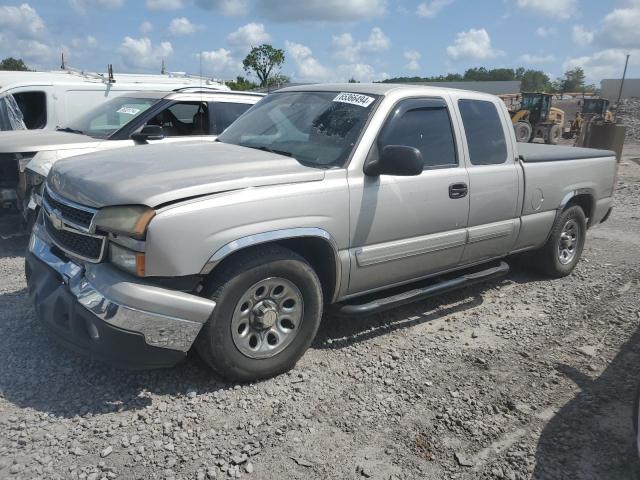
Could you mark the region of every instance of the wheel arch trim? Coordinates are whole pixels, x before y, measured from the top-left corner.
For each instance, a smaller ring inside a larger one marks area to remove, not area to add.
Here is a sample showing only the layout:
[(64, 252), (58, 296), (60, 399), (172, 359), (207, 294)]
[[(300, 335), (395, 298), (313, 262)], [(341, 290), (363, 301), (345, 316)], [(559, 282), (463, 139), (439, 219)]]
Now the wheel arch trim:
[(221, 261), (230, 255), (244, 249), (263, 244), (275, 242), (282, 240), (298, 239), (306, 237), (321, 239), (329, 245), (333, 253), (335, 268), (334, 300), (340, 290), (342, 271), (342, 266), (336, 242), (331, 235), (324, 229), (313, 227), (302, 227), (300, 228), (290, 228), (270, 231), (249, 235), (232, 241), (217, 249), (199, 272), (204, 275), (208, 275)]

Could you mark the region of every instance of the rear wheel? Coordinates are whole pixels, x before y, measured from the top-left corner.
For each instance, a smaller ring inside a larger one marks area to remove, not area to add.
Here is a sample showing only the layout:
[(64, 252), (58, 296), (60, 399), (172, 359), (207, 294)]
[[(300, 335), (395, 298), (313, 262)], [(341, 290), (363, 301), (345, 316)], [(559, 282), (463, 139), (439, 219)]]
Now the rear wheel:
[(518, 121), (514, 126), (514, 130), (517, 142), (525, 143), (528, 142), (531, 137), (532, 133), (532, 129), (531, 125), (527, 122), (522, 121)]
[(301, 257), (289, 249), (273, 246), (239, 255), (215, 274), (206, 290), (207, 296), (218, 303), (212, 315), (203, 328), (196, 342), (196, 348), (203, 359), (220, 375), (233, 381), (248, 381), (271, 377), (291, 369), (308, 348), (316, 334), (321, 319), (323, 302), (320, 281), (311, 266)]
[(569, 275), (578, 263), (584, 246), (586, 231), (586, 220), (583, 210), (578, 206), (571, 206), (561, 213), (555, 221), (547, 243), (540, 249), (531, 253), (532, 264), (542, 273), (552, 277), (559, 278)]

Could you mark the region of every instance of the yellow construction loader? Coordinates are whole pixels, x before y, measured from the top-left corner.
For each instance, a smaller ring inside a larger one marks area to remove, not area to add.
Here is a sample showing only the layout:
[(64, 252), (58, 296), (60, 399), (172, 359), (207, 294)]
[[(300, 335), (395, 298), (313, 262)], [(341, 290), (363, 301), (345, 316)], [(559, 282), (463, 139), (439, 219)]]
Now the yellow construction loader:
[(523, 93), (519, 107), (510, 113), (517, 141), (520, 142), (530, 142), (538, 137), (542, 137), (547, 144), (557, 144), (563, 133), (565, 118), (565, 112), (558, 108), (552, 106), (552, 94), (542, 93)]
[(563, 138), (570, 139), (579, 136), (584, 124), (591, 121), (607, 123), (613, 123), (613, 115), (609, 108), (610, 103), (609, 100), (600, 98), (586, 98), (582, 100), (582, 105), (580, 111), (577, 113), (575, 118), (563, 133)]

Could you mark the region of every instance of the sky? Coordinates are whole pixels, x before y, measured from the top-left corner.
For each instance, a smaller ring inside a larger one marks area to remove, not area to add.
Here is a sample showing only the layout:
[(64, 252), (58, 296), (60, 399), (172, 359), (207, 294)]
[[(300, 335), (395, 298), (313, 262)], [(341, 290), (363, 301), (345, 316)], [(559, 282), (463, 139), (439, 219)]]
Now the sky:
[(621, 76), (626, 53), (631, 54), (628, 77), (640, 77), (640, 0), (208, 0), (31, 0), (20, 2), (0, 1), (0, 59), (9, 56), (22, 58), (29, 66), (39, 69), (59, 69), (61, 52), (65, 52), (68, 66), (87, 71), (105, 71), (107, 63), (113, 63), (115, 72), (159, 73), (163, 59), (168, 71), (198, 73), (220, 79), (231, 79), (244, 74), (241, 62), (252, 46), (268, 43), (284, 50), (286, 60), (280, 72), (297, 82), (326, 81), (345, 81), (352, 77), (360, 81), (372, 81), (399, 76), (427, 76), (459, 72), (471, 67), (522, 67), (543, 70), (553, 79), (577, 65), (584, 68), (588, 82), (598, 85), (601, 78), (617, 78)]

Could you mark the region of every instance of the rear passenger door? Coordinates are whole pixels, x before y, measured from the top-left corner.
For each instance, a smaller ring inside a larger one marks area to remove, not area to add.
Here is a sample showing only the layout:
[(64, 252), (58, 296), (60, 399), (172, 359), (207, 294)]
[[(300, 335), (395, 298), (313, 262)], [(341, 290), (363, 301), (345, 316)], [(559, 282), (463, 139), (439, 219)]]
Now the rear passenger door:
[(518, 208), (520, 196), (518, 170), (514, 160), (515, 155), (509, 129), (513, 127), (507, 124), (496, 103), (482, 99), (458, 98), (457, 103), (466, 140), (466, 153), (469, 178), (470, 204), (468, 230), (468, 243), (463, 254), (462, 263), (468, 263), (503, 255), (509, 252), (514, 244), (518, 231)]
[(417, 176), (396, 176), (388, 175), (372, 176), (350, 175), (351, 269), (349, 293), (358, 293), (416, 279), (457, 265), (464, 250), (469, 203), (466, 191), (468, 181), (466, 167), (458, 154), (460, 147), (452, 123), (447, 102), (440, 98), (416, 98), (401, 101), (394, 106), (385, 122), (369, 155), (375, 157), (387, 145), (411, 146), (420, 150), (424, 163), (423, 172)]

